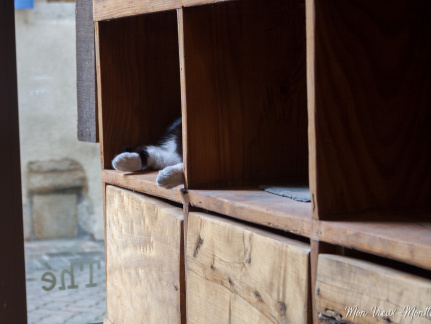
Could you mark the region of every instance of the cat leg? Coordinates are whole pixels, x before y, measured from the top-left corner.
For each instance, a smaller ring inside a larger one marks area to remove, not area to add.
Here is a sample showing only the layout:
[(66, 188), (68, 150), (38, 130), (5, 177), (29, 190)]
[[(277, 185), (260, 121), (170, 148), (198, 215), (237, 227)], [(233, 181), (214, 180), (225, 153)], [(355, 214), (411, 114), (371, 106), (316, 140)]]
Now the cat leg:
[(145, 169), (147, 165), (148, 155), (147, 148), (144, 146), (139, 146), (133, 153), (130, 148), (125, 148), (123, 153), (118, 154), (113, 160), (112, 163), (113, 168), (120, 171), (127, 171), (131, 172), (136, 171), (140, 171)]
[(184, 183), (184, 178), (183, 163), (178, 163), (178, 164), (164, 168), (163, 170), (159, 171), (156, 181), (159, 186), (169, 189)]

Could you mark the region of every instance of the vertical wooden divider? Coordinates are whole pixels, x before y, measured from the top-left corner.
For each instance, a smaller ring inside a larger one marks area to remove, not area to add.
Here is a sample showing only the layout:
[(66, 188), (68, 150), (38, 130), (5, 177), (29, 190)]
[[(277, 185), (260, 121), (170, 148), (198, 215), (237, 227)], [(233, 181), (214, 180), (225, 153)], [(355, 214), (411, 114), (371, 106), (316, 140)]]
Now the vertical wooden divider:
[(183, 237), (181, 249), (181, 273), (182, 283), (184, 283), (184, 289), (182, 289), (181, 300), (181, 304), (182, 314), (181, 312), (182, 319), (182, 323), (187, 323), (187, 273), (186, 269), (187, 265), (186, 249), (187, 245), (187, 236), (188, 220), (188, 216), (190, 209), (190, 205), (187, 203), (183, 203), (183, 222), (182, 233)]
[(186, 86), (185, 61), (184, 40), (184, 33), (183, 8), (179, 8), (177, 11), (178, 35), (179, 58), (180, 72), (181, 103), (182, 125), (182, 132), (183, 154), (183, 160), (185, 180), (185, 188), (188, 188), (188, 176), (190, 168), (189, 149), (187, 139), (188, 134), (187, 131), (187, 109)]
[(318, 219), (318, 202), (316, 199), (317, 194), (316, 173), (316, 153), (315, 126), (314, 122), (315, 118), (315, 95), (314, 66), (315, 50), (314, 46), (315, 16), (314, 0), (306, 0), (306, 43), (307, 87), (307, 99), (308, 121), (308, 145), (309, 153), (308, 157), (309, 167), (309, 184), (313, 215), (313, 219)]
[(97, 111), (98, 117), (97, 115), (98, 131), (98, 140), (100, 144), (100, 150), (101, 166), (102, 170), (105, 168), (104, 161), (102, 145), (103, 143), (103, 122), (102, 124), (103, 116), (102, 109), (101, 80), (100, 47), (100, 39), (99, 26), (99, 22), (94, 22), (95, 34), (95, 52), (96, 74), (96, 95)]
[(316, 291), (315, 291), (317, 275), (318, 257), (321, 253), (336, 253), (336, 246), (332, 245), (319, 241), (311, 239), (310, 242), (311, 252), (310, 256), (311, 278), (311, 291), (312, 311), (312, 315), (313, 323), (320, 323), (318, 316), (316, 305)]

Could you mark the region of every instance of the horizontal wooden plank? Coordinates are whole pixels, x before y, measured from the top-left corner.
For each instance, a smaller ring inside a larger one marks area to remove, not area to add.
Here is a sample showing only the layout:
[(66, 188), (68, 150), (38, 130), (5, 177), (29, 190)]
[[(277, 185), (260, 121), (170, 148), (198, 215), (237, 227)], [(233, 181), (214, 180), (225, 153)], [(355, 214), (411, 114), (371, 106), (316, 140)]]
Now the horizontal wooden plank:
[(261, 190), (245, 188), (240, 190), (189, 190), (188, 193), (189, 200), (191, 205), (213, 211), (222, 214), (253, 223), (288, 231), (303, 236), (310, 237), (312, 232), (311, 208), (311, 204), (307, 203), (298, 202), (291, 199), (267, 193)]
[(417, 276), (412, 275), (386, 267), (380, 266), (367, 262), (341, 256), (320, 254), (319, 258), (316, 288), (316, 306), (323, 323), (419, 323), (430, 323), (429, 310), (425, 317), (413, 311), (425, 311), (430, 308), (429, 301), (431, 297), (431, 281)]
[(180, 203), (184, 202), (182, 190), (183, 190), (183, 186), (178, 186), (172, 189), (166, 189), (157, 185), (156, 180), (158, 172), (157, 171), (133, 172), (123, 172), (112, 170), (102, 170), (102, 182), (113, 185), (133, 190), (150, 195), (166, 199)]
[(187, 319), (189, 323), (309, 323), (311, 319), (309, 307), (309, 245), (229, 220), (207, 214), (191, 212), (188, 218), (188, 232), (186, 253), (187, 263)]
[(307, 203), (298, 202), (291, 199), (271, 194), (262, 190), (251, 188), (220, 190), (190, 190), (186, 192), (182, 186), (178, 186), (170, 190), (159, 187), (156, 183), (157, 171), (128, 173), (111, 170), (103, 170), (102, 175), (102, 181), (106, 183), (129, 189), (181, 203), (189, 203), (193, 206), (206, 209), (215, 212), (253, 223), (288, 231), (295, 234), (310, 237), (312, 233), (311, 204)]
[(431, 223), (393, 223), (371, 222), (338, 222), (320, 221), (318, 225), (317, 239), (330, 243), (352, 248), (381, 256), (386, 257), (431, 270)]
[(394, 217), (394, 222), (374, 222), (364, 219), (360, 221), (341, 222), (312, 220), (311, 203), (303, 203), (251, 188), (216, 190), (190, 190), (186, 192), (181, 185), (170, 190), (159, 187), (156, 183), (157, 172), (125, 173), (113, 170), (103, 170), (102, 175), (102, 182), (126, 188), (179, 203), (189, 203), (193, 206), (205, 209), (248, 222), (286, 231), (316, 240), (346, 247), (411, 264), (422, 268), (431, 270), (431, 223), (421, 222), (395, 222), (400, 218), (409, 219), (408, 215)]
[(183, 7), (187, 7), (208, 4), (213, 4), (219, 2), (231, 1), (229, 0), (168, 0), (164, 1), (142, 0), (133, 0), (129, 1), (115, 0), (93, 0), (93, 16), (95, 21), (105, 20), (110, 19), (130, 16), (147, 13), (177, 9)]
[(183, 299), (180, 295), (185, 293), (185, 283), (182, 269), (183, 247), (183, 216), (182, 209), (171, 205), (163, 201), (111, 186), (107, 186), (106, 193), (106, 258), (107, 280), (107, 316), (114, 323), (184, 323), (185, 308), (182, 304)]

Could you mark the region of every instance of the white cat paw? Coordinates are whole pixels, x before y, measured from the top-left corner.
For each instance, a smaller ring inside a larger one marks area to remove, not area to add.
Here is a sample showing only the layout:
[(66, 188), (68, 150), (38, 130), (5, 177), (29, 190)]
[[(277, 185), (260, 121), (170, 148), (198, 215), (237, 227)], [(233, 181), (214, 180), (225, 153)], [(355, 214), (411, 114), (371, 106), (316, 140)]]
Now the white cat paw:
[(112, 162), (112, 166), (117, 170), (122, 171), (137, 171), (142, 170), (142, 164), (141, 159), (138, 153), (130, 152), (132, 153), (126, 152), (118, 155), (114, 158)]
[(181, 184), (184, 184), (184, 180), (183, 163), (181, 163), (176, 165), (167, 167), (159, 172), (156, 181), (158, 186), (168, 189), (172, 188)]

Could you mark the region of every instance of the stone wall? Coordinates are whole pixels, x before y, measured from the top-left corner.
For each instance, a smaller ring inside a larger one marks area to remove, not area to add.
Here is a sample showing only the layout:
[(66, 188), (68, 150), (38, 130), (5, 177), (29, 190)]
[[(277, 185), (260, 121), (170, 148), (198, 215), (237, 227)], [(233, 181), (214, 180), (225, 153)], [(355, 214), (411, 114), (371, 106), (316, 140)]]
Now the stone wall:
[[(24, 206), (24, 232), (27, 239), (36, 238), (34, 219), (36, 207), (38, 215), (43, 214), (47, 220), (58, 218), (66, 224), (69, 220), (74, 227), (74, 217), (76, 217), (77, 227), (76, 234), (90, 234), (97, 239), (103, 239), (102, 192), (99, 150), (99, 144), (82, 143), (77, 140), (77, 123), (75, 27), (75, 2), (49, 2), (42, 0), (36, 0), (34, 9), (24, 10), (16, 10), (16, 30), (19, 106), (23, 200)], [(72, 161), (82, 168), (78, 172), (82, 177), (81, 193), (72, 193), (64, 188), (57, 191), (50, 189), (44, 193), (37, 191), (42, 182), (55, 187), (55, 182), (70, 181), (71, 174), (64, 171), (62, 175), (53, 171), (36, 172), (34, 167), (45, 168), (51, 163), (52, 169), (64, 167), (66, 161)], [(49, 207), (57, 199), (58, 205)], [(37, 232), (42, 229), (36, 226)]]

